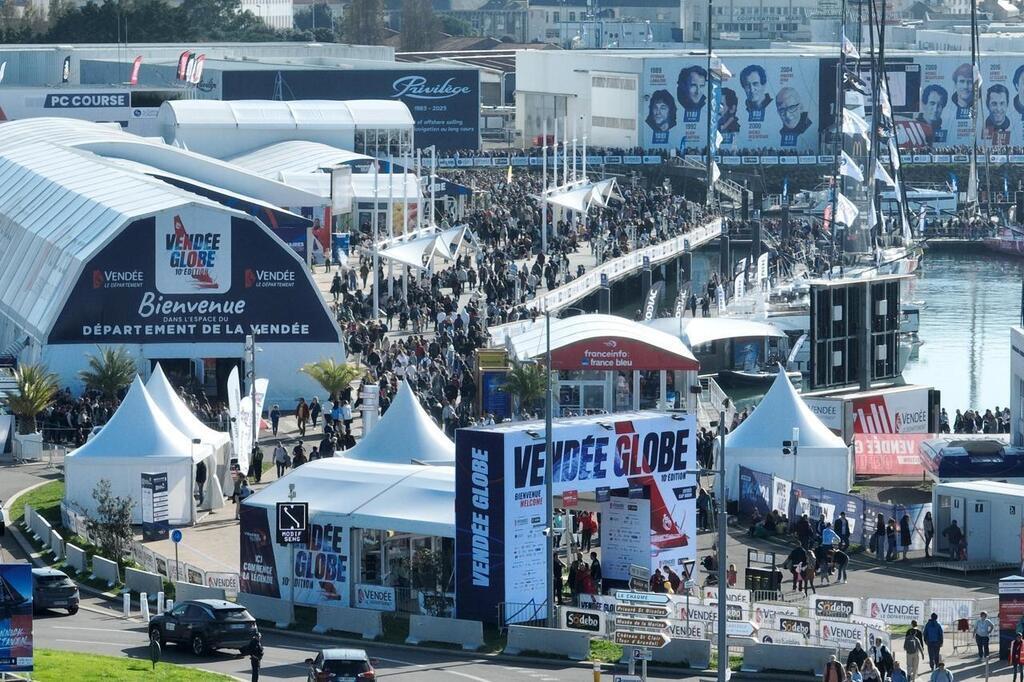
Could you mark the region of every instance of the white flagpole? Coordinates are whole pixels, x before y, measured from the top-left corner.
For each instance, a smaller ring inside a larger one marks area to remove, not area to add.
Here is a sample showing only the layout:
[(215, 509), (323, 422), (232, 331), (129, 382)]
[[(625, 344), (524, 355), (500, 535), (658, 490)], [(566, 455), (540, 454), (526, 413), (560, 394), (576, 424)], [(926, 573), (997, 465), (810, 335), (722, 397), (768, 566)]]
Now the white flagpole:
[(568, 127), (568, 118), (567, 114), (564, 120), (563, 161), (563, 185), (568, 185), (569, 181), (568, 146), (568, 136), (569, 132)]
[(423, 197), (421, 161), (421, 150), (417, 149), (415, 153), (415, 177), (419, 188), (418, 199), (418, 207), (416, 222), (417, 231), (422, 229), (423, 216), (425, 209)]
[(374, 175), (374, 184), (372, 218), (372, 233), (373, 267), (372, 311), (374, 320), (379, 319), (379, 291), (380, 287), (379, 276), (379, 257), (377, 239), (378, 241), (378, 203), (379, 173), (378, 160), (375, 153), (373, 165)]
[(582, 138), (582, 172), (583, 180), (586, 181), (587, 179), (587, 137), (585, 134)]
[(542, 199), (541, 232), (542, 242), (542, 253), (547, 253), (547, 207), (546, 194), (548, 186), (547, 181), (547, 122), (545, 118), (542, 125), (542, 191), (541, 195)]
[[(393, 171), (394, 163), (394, 156), (389, 153), (389, 185), (388, 190), (389, 194), (387, 203), (388, 211), (387, 222), (389, 238), (394, 238), (394, 212), (393, 208), (394, 190), (393, 185), (394, 175)], [(388, 269), (388, 293), (389, 297), (393, 297), (394, 293), (394, 260), (389, 258)]]
[(577, 161), (576, 157), (577, 151), (577, 123), (574, 119), (573, 127), (572, 150), (572, 179), (574, 183), (577, 178)]
[(435, 195), (436, 175), (436, 146), (431, 145), (431, 164), (430, 187), (430, 196), (431, 226), (437, 226), (436, 215), (436, 199)]
[[(408, 149), (402, 149), (403, 170), (402, 175), (403, 217), (402, 230), (403, 234), (408, 233), (409, 229), (409, 210), (408, 187), (408, 165), (407, 157), (409, 153)], [(408, 302), (408, 276), (409, 270), (408, 266), (403, 265), (402, 270), (403, 301)]]

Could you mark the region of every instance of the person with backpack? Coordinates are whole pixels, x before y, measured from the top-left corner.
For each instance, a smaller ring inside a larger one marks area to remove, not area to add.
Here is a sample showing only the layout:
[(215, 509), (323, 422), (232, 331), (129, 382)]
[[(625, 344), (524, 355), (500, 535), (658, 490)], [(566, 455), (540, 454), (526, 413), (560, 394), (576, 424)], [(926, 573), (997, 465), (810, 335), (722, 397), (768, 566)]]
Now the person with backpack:
[(944, 661), (940, 660), (936, 663), (937, 667), (932, 672), (929, 682), (955, 682), (952, 672), (946, 669)]
[(938, 615), (933, 612), (930, 617), (923, 630), (923, 637), (928, 653), (930, 670), (934, 671), (936, 667), (941, 661), (940, 652), (943, 644), (944, 634), (942, 626), (938, 621)]
[(924, 642), (923, 635), (916, 620), (912, 620), (904, 639), (903, 649), (907, 656), (907, 675), (912, 682), (916, 679), (922, 653), (925, 647)]

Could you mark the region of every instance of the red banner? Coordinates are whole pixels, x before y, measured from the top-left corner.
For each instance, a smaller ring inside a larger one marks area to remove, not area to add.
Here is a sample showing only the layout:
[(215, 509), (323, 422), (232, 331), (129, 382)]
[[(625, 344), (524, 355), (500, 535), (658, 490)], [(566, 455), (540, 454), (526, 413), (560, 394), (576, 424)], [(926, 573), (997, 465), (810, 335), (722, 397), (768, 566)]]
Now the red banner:
[(920, 477), (925, 470), (919, 455), (919, 447), (921, 442), (935, 437), (930, 434), (874, 434), (857, 433), (854, 440), (855, 448), (855, 474), (860, 475), (895, 475)]
[(130, 76), (129, 84), (135, 87), (138, 83), (139, 73), (143, 58), (141, 55), (135, 58), (133, 64)]
[(638, 340), (612, 336), (601, 336), (580, 341), (552, 350), (552, 368), (559, 370), (602, 370), (606, 371), (655, 370), (696, 370), (700, 365), (694, 360)]

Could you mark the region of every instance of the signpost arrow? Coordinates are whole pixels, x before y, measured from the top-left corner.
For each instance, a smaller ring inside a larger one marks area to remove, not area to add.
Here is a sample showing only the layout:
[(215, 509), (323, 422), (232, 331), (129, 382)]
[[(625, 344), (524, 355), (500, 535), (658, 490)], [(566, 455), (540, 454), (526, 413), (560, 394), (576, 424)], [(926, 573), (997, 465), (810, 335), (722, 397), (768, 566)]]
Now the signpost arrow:
[(615, 622), (616, 629), (631, 630), (635, 630), (645, 632), (661, 632), (669, 627), (669, 622), (662, 620), (639, 618), (616, 615)]
[(620, 645), (653, 648), (661, 648), (667, 645), (669, 639), (665, 634), (659, 633), (636, 632), (628, 631), (615, 631), (613, 638), (613, 642)]
[(616, 604), (616, 614), (636, 616), (645, 616), (657, 618), (668, 618), (671, 614), (671, 608), (667, 605), (657, 605), (653, 606), (629, 604)]
[(617, 601), (644, 604), (668, 604), (671, 598), (666, 594), (638, 592), (634, 591), (616, 590), (614, 596)]
[(753, 635), (756, 629), (755, 625), (750, 621), (729, 621), (726, 625), (726, 631), (728, 636), (743, 637), (749, 637)]

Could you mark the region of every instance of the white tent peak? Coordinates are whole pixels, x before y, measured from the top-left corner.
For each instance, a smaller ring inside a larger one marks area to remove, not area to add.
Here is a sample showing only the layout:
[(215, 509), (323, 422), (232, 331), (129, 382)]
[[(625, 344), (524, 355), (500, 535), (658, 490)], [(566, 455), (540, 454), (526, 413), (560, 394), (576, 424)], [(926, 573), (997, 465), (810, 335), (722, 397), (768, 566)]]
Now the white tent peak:
[[(144, 386), (137, 374), (128, 391), (117, 410), (99, 432), (84, 445), (70, 454), (79, 459), (95, 456), (101, 458), (127, 458), (164, 457), (179, 458), (190, 453), (191, 441), (164, 414)], [(194, 460), (202, 460), (207, 454), (204, 449), (191, 454)]]
[(382, 463), (407, 464), (417, 462), (428, 463), (455, 464), (455, 446), (424, 410), (407, 382), (401, 381), (392, 403), (377, 425), (352, 448), (339, 454), (345, 458)]
[(198, 419), (177, 393), (166, 377), (158, 363), (145, 387), (153, 401), (173, 425), (180, 431), (187, 436), (200, 439), (205, 444), (213, 446), (221, 444), (227, 441), (229, 437), (225, 433), (216, 431), (205, 425), (202, 421)]
[(799, 428), (799, 447), (831, 447), (846, 448), (842, 438), (832, 433), (811, 410), (802, 399), (780, 365), (778, 374), (771, 387), (754, 410), (726, 439), (727, 448), (748, 448), (783, 447), (781, 442), (791, 440), (793, 427)]

